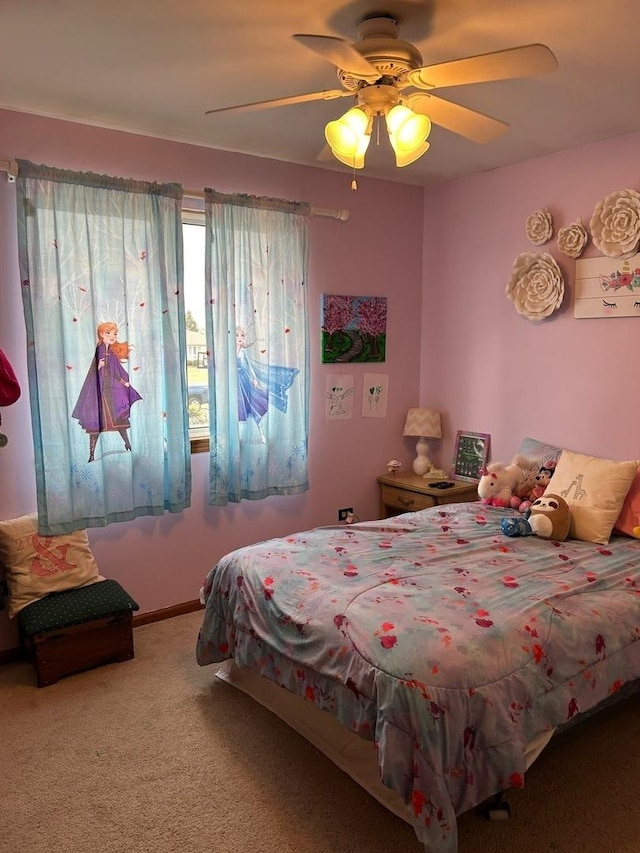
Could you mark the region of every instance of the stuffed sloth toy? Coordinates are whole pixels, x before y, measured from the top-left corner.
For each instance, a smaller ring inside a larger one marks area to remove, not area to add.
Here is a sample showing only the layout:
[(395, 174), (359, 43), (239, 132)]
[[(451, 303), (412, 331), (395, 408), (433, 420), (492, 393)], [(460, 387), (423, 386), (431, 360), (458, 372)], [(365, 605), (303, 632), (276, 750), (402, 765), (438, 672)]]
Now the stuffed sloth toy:
[(512, 518), (502, 518), (501, 523), (501, 529), (504, 534), (511, 537), (535, 534), (542, 538), (559, 541), (564, 541), (569, 535), (571, 515), (569, 506), (562, 497), (554, 494), (546, 493), (541, 497), (535, 500), (525, 515)]

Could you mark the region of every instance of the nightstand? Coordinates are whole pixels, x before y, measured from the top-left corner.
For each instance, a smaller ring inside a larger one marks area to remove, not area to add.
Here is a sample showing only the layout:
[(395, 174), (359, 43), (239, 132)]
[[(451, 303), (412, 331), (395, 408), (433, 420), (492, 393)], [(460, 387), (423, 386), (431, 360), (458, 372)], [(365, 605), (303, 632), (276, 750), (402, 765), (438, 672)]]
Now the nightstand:
[(449, 481), (456, 484), (452, 487), (447, 489), (429, 488), (430, 479), (412, 473), (381, 476), (377, 478), (380, 492), (380, 518), (386, 518), (406, 512), (413, 512), (437, 505), (478, 500), (477, 483), (472, 483), (460, 481)]

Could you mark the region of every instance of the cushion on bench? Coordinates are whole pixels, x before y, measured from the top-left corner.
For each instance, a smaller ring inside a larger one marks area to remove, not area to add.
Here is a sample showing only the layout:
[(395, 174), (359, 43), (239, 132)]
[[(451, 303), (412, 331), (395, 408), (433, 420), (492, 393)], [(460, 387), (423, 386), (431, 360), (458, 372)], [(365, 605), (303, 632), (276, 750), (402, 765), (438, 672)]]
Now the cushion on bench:
[(50, 593), (72, 589), (102, 580), (91, 548), (86, 530), (78, 530), (68, 534), (49, 536), (39, 534), (37, 514), (33, 513), (19, 517), (0, 521), (0, 563), (4, 569), (8, 588), (8, 615), (10, 619), (16, 616), (21, 609)]
[(57, 630), (115, 615), (139, 610), (139, 605), (122, 587), (116, 580), (108, 579), (74, 589), (51, 593), (43, 598), (24, 607), (15, 617), (20, 631), (24, 637), (31, 637), (41, 633)]

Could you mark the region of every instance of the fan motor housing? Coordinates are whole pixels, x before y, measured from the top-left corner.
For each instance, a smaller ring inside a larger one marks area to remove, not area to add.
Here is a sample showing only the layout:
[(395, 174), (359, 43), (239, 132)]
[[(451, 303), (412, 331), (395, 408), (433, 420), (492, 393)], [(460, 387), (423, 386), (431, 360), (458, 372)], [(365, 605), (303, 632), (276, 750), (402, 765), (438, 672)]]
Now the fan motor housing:
[(413, 44), (396, 38), (392, 39), (385, 37), (377, 37), (353, 44), (353, 48), (384, 74), (397, 74), (420, 67), (422, 63), (422, 56)]
[[(412, 43), (399, 39), (397, 23), (394, 19), (387, 17), (372, 17), (361, 22), (359, 29), (360, 39), (351, 46), (380, 72), (381, 77), (390, 77), (396, 79), (407, 72), (422, 66), (422, 54)], [(353, 75), (338, 69), (338, 77), (346, 90), (355, 91), (360, 87), (362, 81)]]
[(357, 97), (359, 105), (368, 107), (371, 114), (377, 115), (381, 115), (385, 114), (400, 101), (400, 92), (395, 86), (386, 84), (374, 84), (365, 86), (358, 90)]

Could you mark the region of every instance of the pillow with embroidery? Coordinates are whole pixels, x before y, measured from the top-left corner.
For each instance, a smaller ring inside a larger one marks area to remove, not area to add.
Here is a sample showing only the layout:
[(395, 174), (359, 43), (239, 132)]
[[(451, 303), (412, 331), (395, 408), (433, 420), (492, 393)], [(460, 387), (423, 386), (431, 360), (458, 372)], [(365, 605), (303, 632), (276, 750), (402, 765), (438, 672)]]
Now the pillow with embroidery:
[(4, 568), (8, 590), (8, 614), (11, 619), (23, 608), (51, 593), (83, 586), (105, 579), (98, 574), (98, 568), (90, 547), (86, 530), (54, 536), (41, 536), (37, 529), (37, 515), (33, 514), (0, 522), (0, 566)]
[(601, 544), (608, 544), (613, 527), (619, 516), (625, 499), (636, 473), (637, 461), (619, 461), (591, 456), (563, 449), (552, 478), (552, 491), (563, 497), (571, 509), (570, 538)]

